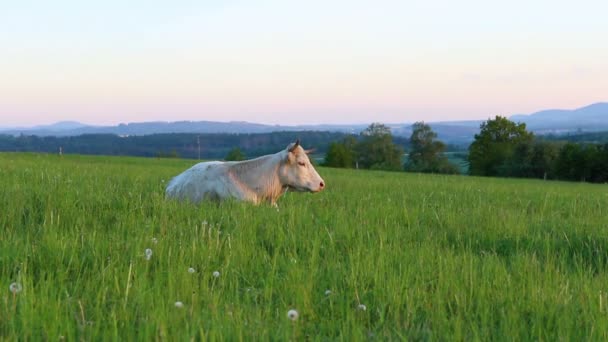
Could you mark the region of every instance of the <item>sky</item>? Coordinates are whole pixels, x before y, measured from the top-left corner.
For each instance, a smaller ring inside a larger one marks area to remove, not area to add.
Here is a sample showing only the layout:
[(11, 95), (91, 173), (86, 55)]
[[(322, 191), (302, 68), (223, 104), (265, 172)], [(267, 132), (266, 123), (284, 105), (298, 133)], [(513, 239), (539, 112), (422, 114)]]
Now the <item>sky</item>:
[(0, 127), (27, 126), (70, 120), (91, 124), (112, 124), (132, 122), (193, 120), (244, 121), (274, 124), (297, 124), (437, 121), (475, 119), (524, 113), (553, 108), (571, 109), (608, 100), (608, 1), (516, 0), (502, 1), (480, 0), (437, 1), (278, 0), (118, 1), (55, 1), (0, 0)]

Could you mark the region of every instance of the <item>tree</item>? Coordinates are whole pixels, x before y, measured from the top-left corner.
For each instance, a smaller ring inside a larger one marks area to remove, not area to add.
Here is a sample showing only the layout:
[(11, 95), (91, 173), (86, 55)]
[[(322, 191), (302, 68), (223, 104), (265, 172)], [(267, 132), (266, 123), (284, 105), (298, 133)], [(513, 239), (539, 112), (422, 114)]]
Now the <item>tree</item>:
[(356, 147), (358, 143), (357, 137), (354, 135), (348, 135), (342, 139), (342, 144), (353, 154), (353, 158), (356, 158)]
[(391, 131), (389, 127), (381, 123), (373, 123), (365, 129), (365, 130), (361, 132), (361, 135), (366, 136), (391, 136)]
[(584, 181), (600, 183), (608, 182), (608, 144), (603, 145), (587, 143), (573, 143), (569, 142), (562, 146), (555, 161), (554, 174), (556, 179), (576, 181)]
[(555, 171), (558, 179), (577, 181), (584, 181), (590, 178), (591, 174), (591, 164), (593, 163), (595, 147), (576, 143), (567, 143), (562, 147), (556, 160)]
[(357, 161), (359, 166), (363, 168), (391, 170), (400, 170), (402, 167), (401, 158), (404, 150), (393, 142), (390, 128), (380, 123), (373, 123), (361, 133), (361, 140), (356, 146), (355, 151), (357, 155)]
[(480, 127), (480, 133), (475, 135), (474, 141), (469, 148), (469, 173), (472, 175), (495, 176), (508, 176), (510, 171), (513, 171), (510, 167), (514, 165), (512, 158), (517, 146), (531, 143), (534, 137), (532, 133), (527, 131), (525, 123), (515, 123), (501, 116), (497, 116), (494, 118), (482, 123)]
[(352, 149), (344, 142), (334, 142), (329, 145), (328, 151), (325, 157), (325, 166), (345, 168), (352, 168), (354, 165), (354, 153)]
[(229, 152), (224, 159), (227, 161), (241, 161), (245, 159), (245, 156), (240, 149), (241, 148), (236, 147), (229, 151)]
[(431, 128), (431, 127), (423, 122), (417, 122), (412, 126), (413, 130), (410, 139), (410, 151), (408, 159), (404, 167), (407, 171), (433, 173), (449, 173), (454, 174), (458, 173), (457, 167), (450, 163), (443, 153), (446, 147), (441, 141), (436, 140), (437, 134)]
[(503, 171), (508, 173), (508, 176), (520, 177), (539, 178), (554, 178), (553, 167), (559, 151), (559, 145), (555, 143), (544, 141), (532, 141), (520, 143), (515, 147), (513, 155), (506, 164), (502, 167)]

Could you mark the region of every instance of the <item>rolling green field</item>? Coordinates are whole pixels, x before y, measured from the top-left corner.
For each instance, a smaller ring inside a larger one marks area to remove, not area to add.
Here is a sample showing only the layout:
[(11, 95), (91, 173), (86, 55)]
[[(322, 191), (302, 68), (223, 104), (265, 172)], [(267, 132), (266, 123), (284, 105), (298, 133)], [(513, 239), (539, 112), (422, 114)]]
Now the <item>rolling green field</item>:
[[(279, 209), (232, 202), (196, 206), (164, 200), (164, 187), (168, 180), (195, 162), (187, 160), (21, 154), (0, 154), (0, 340), (160, 340), (177, 341), (193, 339), (228, 340), (604, 340), (608, 339), (608, 186), (604, 185), (329, 169), (317, 168), (327, 183), (327, 190), (317, 195), (289, 193), (279, 200)], [(300, 316), (294, 322), (287, 317), (288, 310), (295, 309)]]

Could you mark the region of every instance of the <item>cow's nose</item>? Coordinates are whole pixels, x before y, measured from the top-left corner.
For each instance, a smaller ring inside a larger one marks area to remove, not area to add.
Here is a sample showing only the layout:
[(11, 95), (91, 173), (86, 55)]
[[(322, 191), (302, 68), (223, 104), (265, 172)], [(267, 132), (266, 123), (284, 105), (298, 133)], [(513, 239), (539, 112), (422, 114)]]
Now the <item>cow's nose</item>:
[(325, 186), (324, 182), (322, 180), (319, 185), (322, 190)]

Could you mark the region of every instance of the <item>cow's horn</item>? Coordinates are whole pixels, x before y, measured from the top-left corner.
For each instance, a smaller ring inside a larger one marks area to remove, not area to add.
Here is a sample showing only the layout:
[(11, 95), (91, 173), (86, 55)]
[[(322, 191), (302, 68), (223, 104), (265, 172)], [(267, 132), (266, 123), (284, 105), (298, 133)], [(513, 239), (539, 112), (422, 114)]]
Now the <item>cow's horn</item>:
[(296, 139), (295, 143), (293, 145), (289, 150), (289, 152), (293, 152), (299, 145), (300, 143), (299, 139)]

